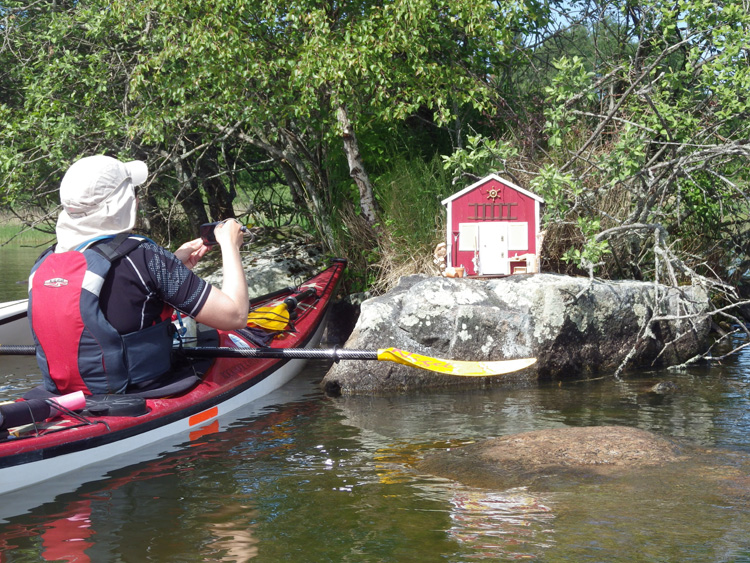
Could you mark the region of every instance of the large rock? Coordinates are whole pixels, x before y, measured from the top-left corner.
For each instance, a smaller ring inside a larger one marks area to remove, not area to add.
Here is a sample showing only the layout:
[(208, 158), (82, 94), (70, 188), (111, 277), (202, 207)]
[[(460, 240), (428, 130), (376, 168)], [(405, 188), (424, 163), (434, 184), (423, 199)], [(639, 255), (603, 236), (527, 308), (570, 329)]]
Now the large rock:
[[(704, 348), (709, 335), (708, 297), (700, 287), (669, 288), (651, 283), (630, 281), (604, 282), (552, 274), (534, 274), (484, 280), (414, 276), (404, 277), (392, 293), (365, 301), (355, 328), (345, 347), (353, 349), (377, 349), (391, 346), (429, 356), (460, 360), (499, 360), (537, 356), (538, 362), (530, 368), (514, 374), (489, 378), (463, 378), (433, 373), (388, 362), (341, 362), (333, 366), (322, 382), (324, 388), (331, 394), (381, 393), (451, 385), (526, 384), (539, 378), (572, 378), (600, 372), (612, 372), (626, 361), (628, 367), (647, 365), (662, 366), (682, 363)], [(654, 315), (673, 319), (650, 322)]]

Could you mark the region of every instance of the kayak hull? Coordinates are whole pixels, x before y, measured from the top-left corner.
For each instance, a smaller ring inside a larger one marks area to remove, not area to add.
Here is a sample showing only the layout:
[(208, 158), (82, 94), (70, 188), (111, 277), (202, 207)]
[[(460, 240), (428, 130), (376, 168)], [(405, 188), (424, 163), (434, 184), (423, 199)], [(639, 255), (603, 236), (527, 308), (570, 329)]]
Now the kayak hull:
[(33, 339), (31, 335), (30, 328), (27, 318), (27, 300), (23, 299), (0, 304), (0, 344), (7, 345), (33, 345)]
[(48, 458), (44, 458), (44, 452), (35, 452), (24, 456), (31, 460), (15, 464), (17, 465), (0, 469), (0, 494), (37, 484), (60, 475), (78, 470), (90, 465), (132, 452), (179, 434), (194, 432), (201, 434), (200, 429), (206, 431), (214, 420), (261, 398), (288, 383), (303, 369), (305, 361), (301, 360), (291, 360), (257, 385), (213, 407), (198, 424), (191, 424), (190, 418), (182, 418), (147, 431), (138, 432), (126, 438), (118, 438), (99, 445), (80, 443), (77, 448), (74, 443), (69, 445), (77, 451)]
[[(88, 417), (93, 424), (83, 424), (67, 416), (50, 421), (56, 426), (30, 436), (0, 440), (0, 494), (23, 488), (134, 451), (175, 436), (191, 439), (218, 428), (218, 418), (253, 402), (285, 385), (303, 369), (306, 360), (292, 359), (253, 359), (216, 358), (203, 375), (200, 382), (188, 391), (173, 397), (146, 399), (147, 413), (140, 416), (112, 416)], [(275, 348), (314, 348), (318, 346), (325, 331), (328, 309), (345, 266), (345, 261), (334, 261), (332, 266), (302, 284), (300, 288), (315, 287), (316, 294), (298, 306), (298, 317), (294, 321), (294, 330), (274, 340), (269, 346)], [(219, 345), (225, 347), (257, 347), (239, 331), (218, 331)], [(299, 288), (288, 288), (288, 291), (273, 292), (270, 298), (253, 300), (255, 309), (282, 300)]]

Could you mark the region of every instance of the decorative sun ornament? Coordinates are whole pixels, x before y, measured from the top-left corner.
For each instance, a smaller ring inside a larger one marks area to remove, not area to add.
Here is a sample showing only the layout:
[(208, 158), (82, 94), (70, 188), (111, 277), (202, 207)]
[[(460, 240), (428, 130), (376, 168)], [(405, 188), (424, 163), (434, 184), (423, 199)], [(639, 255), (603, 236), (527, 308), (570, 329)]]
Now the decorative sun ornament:
[(487, 199), (494, 201), (496, 199), (500, 196), (499, 191), (500, 190), (494, 189), (489, 189), (487, 193)]

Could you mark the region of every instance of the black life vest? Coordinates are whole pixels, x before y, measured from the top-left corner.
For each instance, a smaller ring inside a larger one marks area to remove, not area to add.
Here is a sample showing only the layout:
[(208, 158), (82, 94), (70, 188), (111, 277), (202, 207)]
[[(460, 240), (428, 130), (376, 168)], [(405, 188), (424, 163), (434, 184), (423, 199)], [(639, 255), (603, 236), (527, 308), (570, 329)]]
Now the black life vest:
[(124, 393), (129, 385), (154, 380), (166, 373), (171, 368), (171, 353), (174, 328), (169, 319), (133, 333), (122, 335), (106, 320), (100, 306), (99, 295), (113, 261), (128, 254), (147, 238), (122, 234), (103, 240), (95, 240), (84, 248), (56, 254), (53, 246), (41, 255), (32, 269), (29, 281), (28, 315), (36, 347), (37, 362), (43, 375), (46, 389), (54, 393), (64, 394), (81, 390), (86, 394)]

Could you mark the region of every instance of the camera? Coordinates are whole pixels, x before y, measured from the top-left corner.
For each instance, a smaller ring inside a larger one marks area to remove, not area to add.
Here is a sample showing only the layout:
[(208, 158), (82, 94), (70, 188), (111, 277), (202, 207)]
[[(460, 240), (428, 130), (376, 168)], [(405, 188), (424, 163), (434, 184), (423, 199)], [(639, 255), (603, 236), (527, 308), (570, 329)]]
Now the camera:
[[(206, 223), (202, 224), (199, 229), (199, 235), (203, 242), (207, 246), (213, 246), (218, 244), (215, 237), (215, 227), (224, 221), (218, 222)], [(249, 235), (249, 231), (246, 226), (241, 226), (241, 231), (247, 236)], [(250, 240), (252, 241), (253, 237), (251, 235)]]
[(203, 242), (207, 246), (213, 246), (218, 244), (215, 237), (215, 227), (220, 223), (216, 222), (211, 223), (205, 223), (200, 226), (199, 231), (199, 235)]

